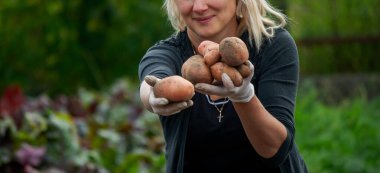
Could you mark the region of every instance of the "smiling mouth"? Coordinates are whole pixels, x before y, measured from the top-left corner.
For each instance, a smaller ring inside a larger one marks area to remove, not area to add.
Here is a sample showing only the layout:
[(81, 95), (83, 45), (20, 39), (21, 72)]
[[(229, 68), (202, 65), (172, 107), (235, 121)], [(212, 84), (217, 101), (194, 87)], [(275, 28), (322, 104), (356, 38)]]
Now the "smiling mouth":
[(202, 24), (205, 24), (209, 22), (209, 20), (210, 22), (213, 17), (214, 16), (212, 16), (208, 16), (206, 17), (202, 17), (194, 18), (194, 20)]

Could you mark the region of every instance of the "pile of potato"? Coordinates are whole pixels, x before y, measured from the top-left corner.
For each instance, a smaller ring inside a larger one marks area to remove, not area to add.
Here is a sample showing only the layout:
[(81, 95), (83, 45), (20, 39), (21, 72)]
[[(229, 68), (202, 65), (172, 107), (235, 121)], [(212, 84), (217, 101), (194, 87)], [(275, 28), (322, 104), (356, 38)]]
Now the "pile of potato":
[(249, 52), (244, 42), (240, 39), (236, 37), (227, 37), (220, 42), (219, 44), (211, 41), (203, 41), (198, 48), (199, 55), (194, 55), (187, 60), (182, 66), (181, 72), (183, 76), (170, 76), (163, 79), (154, 84), (153, 91), (156, 97), (162, 97), (166, 98), (171, 102), (187, 101), (191, 99), (195, 93), (194, 92), (194, 85), (198, 83), (206, 83), (215, 85), (219, 85), (222, 81), (222, 73), (226, 73), (232, 80), (235, 86), (241, 86), (243, 79), (251, 74), (248, 63)]
[(217, 84), (222, 81), (222, 73), (226, 73), (230, 77), (236, 87), (242, 84), (244, 78), (250, 75), (251, 72), (249, 68), (248, 62), (249, 53), (246, 45), (240, 38), (236, 37), (228, 37), (223, 39), (219, 44), (211, 41), (204, 41), (199, 45), (198, 49), (199, 55), (194, 55), (187, 60), (183, 65), (181, 71), (184, 78), (188, 80), (195, 85), (195, 84), (200, 83)]

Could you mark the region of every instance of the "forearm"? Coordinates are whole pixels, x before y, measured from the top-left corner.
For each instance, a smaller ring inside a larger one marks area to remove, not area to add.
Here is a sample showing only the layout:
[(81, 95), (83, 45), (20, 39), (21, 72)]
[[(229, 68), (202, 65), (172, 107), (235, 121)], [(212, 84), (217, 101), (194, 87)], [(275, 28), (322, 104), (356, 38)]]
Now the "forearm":
[(150, 94), (152, 91), (151, 86), (146, 83), (147, 82), (143, 81), (140, 87), (140, 97), (141, 101), (146, 109), (151, 112), (153, 112), (152, 108), (149, 103), (149, 98)]
[(233, 103), (236, 111), (241, 121), (246, 134), (251, 144), (254, 148), (258, 154), (265, 158), (269, 158), (275, 155), (285, 140), (287, 136), (287, 131), (284, 125), (269, 113), (264, 107), (260, 101), (257, 97), (253, 97), (249, 102), (245, 103)]

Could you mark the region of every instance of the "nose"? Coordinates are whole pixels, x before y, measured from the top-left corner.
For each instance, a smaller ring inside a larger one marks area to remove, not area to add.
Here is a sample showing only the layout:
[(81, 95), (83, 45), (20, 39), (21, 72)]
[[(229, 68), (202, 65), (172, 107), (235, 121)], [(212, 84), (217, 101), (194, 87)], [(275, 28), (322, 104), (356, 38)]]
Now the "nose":
[(207, 2), (206, 4), (205, 0), (194, 0), (193, 9), (193, 11), (198, 12), (202, 12), (208, 9)]

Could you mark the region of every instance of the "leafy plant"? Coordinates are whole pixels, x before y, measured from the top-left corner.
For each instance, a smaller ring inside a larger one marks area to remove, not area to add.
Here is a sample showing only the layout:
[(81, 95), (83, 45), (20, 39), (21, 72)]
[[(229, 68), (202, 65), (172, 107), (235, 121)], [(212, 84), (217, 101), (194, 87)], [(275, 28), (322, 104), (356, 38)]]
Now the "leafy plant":
[(364, 93), (352, 99), (346, 99), (339, 103), (331, 104), (327, 104), (321, 101), (321, 91), (305, 82), (300, 91), (296, 109), (296, 127), (297, 131), (296, 138), (297, 143), (311, 172), (336, 172), (365, 173), (363, 172), (373, 173), (378, 172), (380, 163), (379, 154), (380, 156), (380, 131), (378, 127), (378, 121), (380, 118), (380, 97), (376, 97), (371, 100), (367, 100)]
[(138, 101), (136, 89), (128, 80), (120, 80), (112, 86), (109, 90), (98, 92), (91, 91), (83, 88), (79, 90), (77, 95), (71, 96), (60, 96), (54, 99), (44, 95), (34, 98), (29, 98), (23, 94), (21, 88), (13, 86), (6, 90), (1, 100), (0, 139), (0, 172), (30, 172), (37, 171), (48, 172), (52, 170), (58, 170), (66, 172), (110, 172), (114, 173), (123, 172), (163, 172), (164, 167), (163, 142), (160, 125), (157, 121), (157, 116), (145, 112)]
[[(163, 152), (164, 143), (160, 125), (156, 116), (144, 111), (138, 101), (136, 89), (128, 80), (120, 80), (106, 90), (97, 92), (82, 88), (73, 96), (59, 96), (53, 100), (45, 94), (35, 98), (24, 96), (19, 87), (12, 87), (4, 93), (1, 99), (0, 140), (0, 172), (29, 172), (37, 170), (44, 172), (56, 170), (67, 172), (110, 172), (114, 173), (131, 172), (164, 172), (165, 159)], [(380, 131), (377, 127), (380, 113), (380, 97), (374, 97), (370, 100), (366, 98), (364, 94), (358, 95), (352, 99), (347, 99), (334, 104), (323, 102), (321, 96), (326, 95), (325, 91), (318, 90), (306, 80), (302, 82), (297, 99), (296, 114), (296, 141), (306, 162), (310, 172), (366, 172), (370, 173), (379, 171), (380, 159), (376, 156), (380, 155)]]

